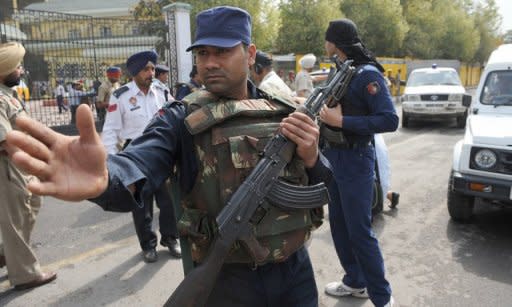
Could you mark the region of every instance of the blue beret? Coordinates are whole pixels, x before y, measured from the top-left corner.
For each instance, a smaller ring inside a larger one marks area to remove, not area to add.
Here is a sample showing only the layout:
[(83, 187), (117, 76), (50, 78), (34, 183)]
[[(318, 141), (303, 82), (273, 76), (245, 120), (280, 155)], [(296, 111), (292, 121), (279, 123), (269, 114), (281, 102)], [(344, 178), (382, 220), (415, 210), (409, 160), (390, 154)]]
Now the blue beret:
[(128, 71), (131, 75), (132, 76), (136, 76), (148, 63), (149, 62), (155, 63), (156, 64), (158, 56), (156, 52), (152, 50), (150, 51), (145, 51), (134, 54), (127, 59), (126, 66)]
[(196, 31), (195, 42), (185, 51), (189, 51), (195, 47), (204, 45), (227, 48), (233, 47), (241, 43), (248, 45), (251, 43), (251, 18), (248, 12), (239, 8), (227, 6), (219, 6), (200, 12), (196, 17)]

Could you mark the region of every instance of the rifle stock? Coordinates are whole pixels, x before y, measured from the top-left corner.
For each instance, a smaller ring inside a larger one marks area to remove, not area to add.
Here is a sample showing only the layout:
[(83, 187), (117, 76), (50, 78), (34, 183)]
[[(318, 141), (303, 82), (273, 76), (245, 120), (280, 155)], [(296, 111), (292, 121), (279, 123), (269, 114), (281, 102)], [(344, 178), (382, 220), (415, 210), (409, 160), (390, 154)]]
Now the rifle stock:
[[(204, 262), (189, 273), (167, 301), (164, 306), (179, 307), (186, 306), (201, 307), (205, 306), (210, 293), (214, 286), (218, 275), (233, 243), (237, 240), (242, 240), (252, 235), (249, 225), (251, 217), (277, 182), (279, 174), (290, 161), (295, 151), (296, 144), (287, 140), (279, 131), (268, 143), (264, 150), (263, 156), (248, 177), (234, 193), (229, 201), (219, 214), (216, 220), (219, 229), (217, 238), (211, 246), (209, 253)], [(351, 66), (352, 60), (341, 63), (338, 59), (334, 58), (338, 70), (330, 77), (326, 86), (316, 88), (303, 105), (297, 111), (305, 113), (312, 118), (316, 117), (324, 103), (331, 100), (337, 100), (342, 97), (355, 70)]]
[(192, 270), (181, 283), (164, 305), (166, 307), (174, 306), (191, 307), (201, 307), (205, 306), (209, 295), (214, 286), (225, 259), (227, 256), (232, 245), (222, 241), (222, 238), (218, 238), (215, 242), (213, 248), (204, 263)]

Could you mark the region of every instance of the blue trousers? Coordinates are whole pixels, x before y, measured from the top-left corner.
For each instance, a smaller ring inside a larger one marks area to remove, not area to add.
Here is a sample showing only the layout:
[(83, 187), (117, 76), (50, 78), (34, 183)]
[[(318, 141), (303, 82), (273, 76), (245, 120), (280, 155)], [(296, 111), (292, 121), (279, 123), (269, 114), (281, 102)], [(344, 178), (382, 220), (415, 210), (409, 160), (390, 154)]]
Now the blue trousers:
[(214, 307), (218, 306), (227, 307), (275, 307), (287, 306), (302, 307), (318, 307), (318, 294), (311, 262), (307, 250), (303, 247), (285, 261), (278, 263), (270, 263), (253, 269), (247, 264), (225, 264), (221, 270), (215, 286), (208, 299), (206, 307)]
[(335, 180), (332, 180), (329, 189), (331, 200), (329, 204), (329, 216), (331, 232), (338, 257), (345, 272), (343, 282), (350, 287), (359, 288), (367, 287), (370, 298), (375, 306), (383, 306), (390, 300), (391, 288), (385, 277), (383, 258), (376, 237), (371, 228), (371, 219), (372, 187), (374, 178), (375, 152), (372, 145), (364, 148), (346, 149), (328, 149), (323, 152), (333, 167)]
[[(134, 224), (141, 248), (144, 251), (151, 249), (156, 248), (157, 244), (157, 234), (152, 230), (153, 210), (153, 195), (149, 195), (144, 201), (144, 206), (141, 208), (135, 208), (132, 212)], [(167, 189), (165, 181), (155, 192), (154, 196), (157, 205), (160, 210), (159, 219), (159, 227), (162, 238), (170, 237), (175, 239), (178, 238), (178, 233), (174, 209), (172, 200)]]

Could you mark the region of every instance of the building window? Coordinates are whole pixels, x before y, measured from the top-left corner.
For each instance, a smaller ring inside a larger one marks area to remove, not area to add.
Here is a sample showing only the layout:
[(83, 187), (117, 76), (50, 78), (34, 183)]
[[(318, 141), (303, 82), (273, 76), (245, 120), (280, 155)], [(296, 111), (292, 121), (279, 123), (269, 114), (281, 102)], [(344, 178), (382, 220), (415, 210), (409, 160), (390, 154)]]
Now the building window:
[(77, 39), (81, 38), (81, 34), (80, 34), (79, 30), (73, 29), (74, 30), (69, 30), (68, 33), (68, 39)]
[(101, 37), (112, 37), (112, 31), (110, 27), (101, 27), (100, 32)]

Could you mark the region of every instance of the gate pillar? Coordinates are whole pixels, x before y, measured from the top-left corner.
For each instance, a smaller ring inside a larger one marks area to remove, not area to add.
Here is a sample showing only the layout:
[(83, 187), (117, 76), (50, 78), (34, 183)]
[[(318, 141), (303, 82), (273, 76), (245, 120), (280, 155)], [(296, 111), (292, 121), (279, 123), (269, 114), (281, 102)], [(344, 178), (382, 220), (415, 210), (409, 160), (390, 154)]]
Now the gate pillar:
[(185, 51), (191, 44), (191, 36), (190, 17), (191, 5), (186, 3), (176, 2), (162, 8), (168, 28), (169, 42), (169, 63), (170, 67), (169, 84), (173, 87), (178, 82), (188, 82), (189, 76), (188, 76), (193, 66), (191, 53)]

